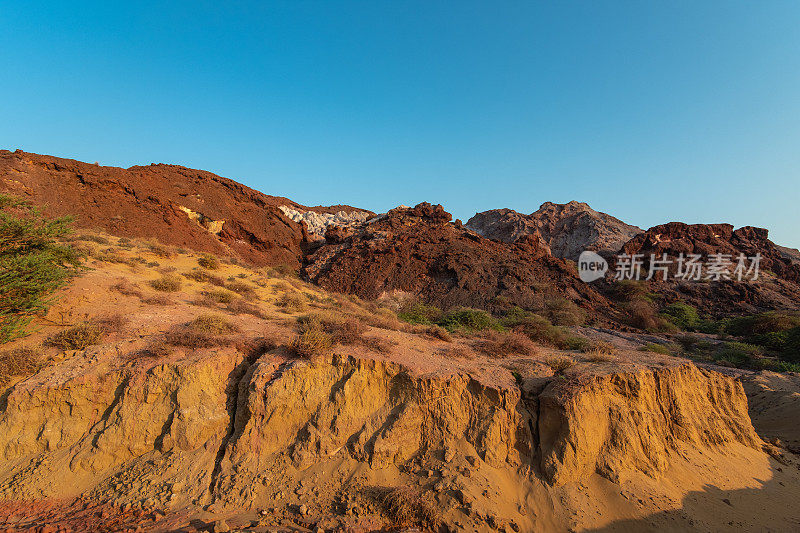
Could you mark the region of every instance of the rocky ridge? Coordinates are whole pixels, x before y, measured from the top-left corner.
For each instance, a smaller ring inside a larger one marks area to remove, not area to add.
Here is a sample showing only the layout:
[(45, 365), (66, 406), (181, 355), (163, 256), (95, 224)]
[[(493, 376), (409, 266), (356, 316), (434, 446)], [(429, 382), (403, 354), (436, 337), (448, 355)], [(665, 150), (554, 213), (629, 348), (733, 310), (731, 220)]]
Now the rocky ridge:
[(310, 281), (328, 290), (351, 293), (370, 300), (394, 291), (407, 292), (445, 308), (463, 306), (491, 309), (501, 300), (526, 308), (542, 307), (545, 296), (561, 296), (590, 309), (608, 307), (602, 296), (578, 279), (574, 267), (553, 256), (545, 243), (534, 234), (512, 243), (499, 242), (484, 238), (460, 224), (451, 222), (451, 215), (440, 206), (423, 203), (413, 208), (397, 208), (369, 223), (348, 231), (334, 230), (327, 234), (328, 243), (307, 257), (303, 272)]
[(467, 221), (466, 226), (488, 238), (505, 242), (514, 242), (527, 235), (538, 233), (556, 257), (576, 260), (583, 250), (592, 250), (608, 253), (615, 253), (628, 241), (636, 235), (642, 232), (640, 228), (626, 224), (613, 216), (594, 210), (585, 203), (572, 201), (566, 204), (543, 203), (539, 209), (533, 213), (526, 215), (510, 209), (499, 209), (478, 213)]

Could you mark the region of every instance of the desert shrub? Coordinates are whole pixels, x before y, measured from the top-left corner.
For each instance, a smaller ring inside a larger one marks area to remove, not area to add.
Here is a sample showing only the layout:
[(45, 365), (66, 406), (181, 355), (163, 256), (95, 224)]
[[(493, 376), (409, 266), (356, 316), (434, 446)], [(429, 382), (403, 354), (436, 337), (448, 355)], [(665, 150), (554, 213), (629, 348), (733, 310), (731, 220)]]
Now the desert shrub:
[(691, 352), (696, 349), (697, 345), (700, 340), (698, 336), (687, 334), (685, 335), (679, 335), (673, 338), (677, 343), (684, 351)]
[(379, 499), (384, 511), (397, 525), (404, 526), (419, 524), (429, 528), (434, 526), (436, 515), (436, 511), (432, 504), (425, 499), (421, 490), (412, 486), (395, 487), (385, 492)]
[(130, 258), (123, 255), (119, 253), (111, 251), (105, 251), (94, 255), (95, 259), (107, 263), (124, 264), (135, 268), (138, 262), (135, 258)]
[(237, 327), (224, 317), (211, 314), (202, 314), (187, 324), (173, 328), (165, 336), (165, 340), (168, 344), (195, 349), (207, 348), (231, 342), (225, 336), (238, 331)]
[(161, 258), (170, 258), (174, 256), (174, 252), (167, 247), (159, 243), (155, 242), (149, 242), (145, 245), (149, 250), (149, 251)]
[(657, 343), (649, 343), (644, 345), (640, 349), (640, 351), (652, 352), (666, 355), (670, 355), (677, 351), (677, 346)]
[(727, 362), (736, 367), (749, 366), (753, 365), (756, 360), (762, 358), (764, 354), (763, 348), (755, 345), (739, 342), (725, 342), (722, 346), (714, 355), (714, 359), (718, 362)]
[(564, 298), (558, 297), (553, 298), (548, 298), (545, 302), (545, 312), (547, 317), (554, 325), (561, 326), (574, 326), (582, 324), (585, 319), (585, 314), (583, 310), (573, 302)]
[(218, 258), (212, 255), (208, 254), (202, 254), (197, 260), (198, 264), (202, 267), (206, 269), (212, 270), (216, 270), (220, 268), (220, 263)]
[(665, 306), (661, 311), (662, 316), (681, 330), (690, 331), (695, 330), (700, 324), (700, 317), (696, 309), (692, 306), (684, 302), (678, 301)]
[(563, 372), (574, 364), (574, 360), (564, 357), (552, 357), (545, 360), (546, 364), (550, 367), (555, 374), (559, 374)]
[(237, 298), (227, 304), (226, 309), (233, 314), (245, 314), (257, 317), (263, 319), (267, 317), (260, 308), (239, 298)]
[(585, 345), (580, 349), (585, 353), (590, 353), (604, 355), (613, 355), (616, 351), (616, 347), (612, 344), (608, 342), (602, 341), (596, 340), (598, 341), (587, 341)]
[(255, 297), (255, 290), (253, 286), (245, 282), (236, 280), (226, 283), (225, 288), (236, 293), (241, 295), (249, 299)]
[(117, 244), (119, 246), (123, 248), (129, 249), (133, 247), (133, 245), (132, 241), (128, 238), (123, 237), (118, 239)]
[(333, 346), (334, 342), (331, 335), (323, 331), (316, 329), (310, 329), (298, 334), (292, 341), (290, 345), (291, 350), (299, 357), (307, 359), (311, 359), (325, 354), (329, 352)]
[(400, 319), (413, 324), (433, 325), (439, 322), (443, 314), (442, 310), (435, 306), (425, 304), (420, 302), (410, 301), (402, 305), (397, 315)]
[(451, 332), (459, 331), (470, 332), (489, 330), (501, 331), (504, 329), (497, 320), (485, 311), (468, 308), (460, 308), (444, 313), (437, 323), (440, 326)]
[(389, 309), (383, 308), (379, 308), (375, 312), (364, 317), (365, 322), (370, 326), (382, 329), (396, 331), (404, 329), (404, 322), (401, 322), (397, 315)]
[(171, 305), (174, 303), (167, 295), (156, 294), (142, 299), (142, 302), (148, 305), (162, 306)]
[(586, 354), (585, 359), (586, 361), (595, 363), (604, 362), (615, 361), (616, 359), (613, 354), (614, 353), (609, 353), (602, 350), (588, 350), (584, 353)]
[(306, 309), (307, 305), (307, 299), (301, 294), (303, 293), (292, 291), (294, 292), (287, 292), (283, 294), (276, 300), (275, 304), (287, 313), (293, 313), (300, 312)]
[(733, 318), (728, 321), (725, 328), (725, 332), (731, 335), (741, 337), (749, 337), (762, 334), (785, 331), (796, 327), (800, 327), (800, 313), (795, 312), (777, 311), (771, 311), (754, 315)]
[(34, 316), (44, 313), (52, 302), (49, 296), (77, 273), (80, 266), (80, 254), (68, 245), (56, 241), (70, 233), (71, 217), (50, 219), (41, 215), (40, 211), (28, 202), (0, 193), (0, 344), (26, 334), (26, 328)]
[(119, 332), (124, 328), (128, 321), (128, 318), (119, 313), (114, 313), (93, 318), (91, 322), (99, 327), (102, 333), (106, 334)]
[(791, 362), (800, 362), (800, 326), (787, 331), (783, 349), (781, 357)]
[(100, 326), (89, 322), (85, 322), (71, 327), (56, 333), (47, 338), (44, 344), (66, 350), (82, 350), (91, 345), (97, 344), (100, 340), (103, 332)]
[(180, 290), (182, 284), (180, 278), (171, 274), (167, 274), (158, 279), (149, 281), (149, 285), (155, 290), (165, 292), (175, 292)]
[(343, 344), (355, 344), (360, 342), (364, 333), (366, 332), (366, 325), (356, 318), (339, 316), (332, 313), (321, 314), (316, 312), (315, 314), (305, 315), (298, 318), (297, 327), (300, 334), (311, 331), (321, 331), (329, 335), (333, 343)]
[(36, 372), (40, 365), (40, 358), (38, 354), (35, 350), (24, 347), (20, 347), (0, 353), (0, 385), (7, 383), (11, 377), (18, 376), (27, 376)]
[(221, 287), (225, 285), (225, 281), (218, 276), (213, 275), (205, 270), (195, 269), (188, 272), (182, 273), (183, 276), (194, 281), (202, 283), (209, 283), (213, 285)]
[(124, 278), (120, 278), (117, 282), (110, 286), (111, 290), (118, 292), (123, 295), (137, 297), (141, 298), (143, 294), (141, 290), (137, 284), (133, 283), (128, 280)]
[(453, 338), (449, 332), (445, 329), (439, 326), (435, 325), (431, 325), (424, 329), (424, 335), (440, 340), (447, 342), (452, 342)]
[(207, 291), (203, 291), (202, 294), (211, 300), (217, 303), (229, 304), (237, 298), (235, 294), (225, 289), (220, 288)]
[(231, 322), (224, 316), (213, 314), (201, 314), (194, 319), (188, 324), (188, 328), (194, 331), (218, 335), (223, 335), (233, 333), (238, 331), (238, 327)]
[(648, 290), (646, 282), (639, 280), (620, 280), (613, 283), (612, 288), (613, 294), (616, 299), (626, 302), (631, 302), (639, 300), (651, 301), (653, 300), (653, 296)]
[(484, 334), (484, 338), (478, 340), (473, 343), (476, 350), (485, 354), (491, 357), (499, 358), (506, 357), (513, 355), (531, 355), (536, 352), (536, 348), (530, 339), (526, 336), (518, 332), (498, 332), (490, 331)]
[(787, 372), (800, 373), (800, 363), (795, 362), (779, 361), (776, 370), (780, 372)]
[[(160, 266), (160, 263), (159, 263), (155, 261), (150, 261), (145, 264), (148, 268), (155, 268)], [(170, 268), (172, 272), (173, 271), (175, 270), (175, 267), (164, 267), (165, 269)]]
[(568, 342), (569, 336), (564, 329), (553, 325), (548, 319), (540, 315), (528, 312), (517, 307), (514, 308), (503, 318), (502, 323), (505, 327), (510, 328), (527, 336), (535, 342), (552, 346), (559, 348), (568, 348)]

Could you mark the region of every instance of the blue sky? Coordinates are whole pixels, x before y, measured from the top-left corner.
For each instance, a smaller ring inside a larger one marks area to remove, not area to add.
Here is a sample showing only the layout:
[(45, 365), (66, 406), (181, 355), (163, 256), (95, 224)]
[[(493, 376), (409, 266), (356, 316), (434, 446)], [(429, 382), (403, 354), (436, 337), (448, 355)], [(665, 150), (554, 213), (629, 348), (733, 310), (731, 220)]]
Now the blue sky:
[(673, 220), (765, 226), (777, 243), (800, 247), (800, 2), (671, 1), (667, 2), (416, 2), (375, 0), (362, 2), (0, 2), (3, 81), (0, 85), (0, 146), (119, 166), (165, 162), (209, 170), (259, 189), (309, 205), (345, 203), (378, 211), (425, 201), (440, 203), (464, 221), (477, 211), (505, 207), (531, 213), (544, 201), (564, 202), (576, 199), (644, 228)]

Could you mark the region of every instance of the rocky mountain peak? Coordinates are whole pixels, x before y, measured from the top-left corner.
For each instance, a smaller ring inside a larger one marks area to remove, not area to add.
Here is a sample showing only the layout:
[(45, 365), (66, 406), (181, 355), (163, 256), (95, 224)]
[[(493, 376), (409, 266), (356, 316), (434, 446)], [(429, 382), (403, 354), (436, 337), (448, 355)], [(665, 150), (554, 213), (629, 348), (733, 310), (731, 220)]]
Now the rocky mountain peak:
[(505, 242), (515, 242), (524, 236), (538, 232), (555, 256), (576, 260), (580, 252), (587, 249), (611, 253), (618, 251), (627, 241), (643, 231), (640, 228), (627, 224), (608, 214), (596, 211), (584, 202), (572, 201), (565, 204), (559, 204), (547, 201), (543, 203), (537, 211), (528, 215), (509, 209), (499, 209), (478, 213), (467, 222), (467, 227), (488, 238)]

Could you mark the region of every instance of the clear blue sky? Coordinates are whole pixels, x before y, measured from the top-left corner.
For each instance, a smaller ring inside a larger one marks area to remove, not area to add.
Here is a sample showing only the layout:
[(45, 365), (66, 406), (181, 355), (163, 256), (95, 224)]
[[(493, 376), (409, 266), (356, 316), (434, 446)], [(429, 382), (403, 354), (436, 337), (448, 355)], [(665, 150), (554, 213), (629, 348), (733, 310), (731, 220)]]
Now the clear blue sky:
[(0, 84), (0, 146), (122, 166), (164, 161), (209, 170), (272, 194), (287, 196), (306, 205), (346, 203), (380, 212), (399, 204), (440, 203), (464, 221), (477, 211), (505, 207), (532, 213), (543, 201), (565, 202), (576, 198), (642, 228), (672, 220), (765, 226), (779, 244), (800, 245), (800, 2), (668, 1), (494, 2), (369, 1), (361, 2), (0, 2), (3, 80)]

